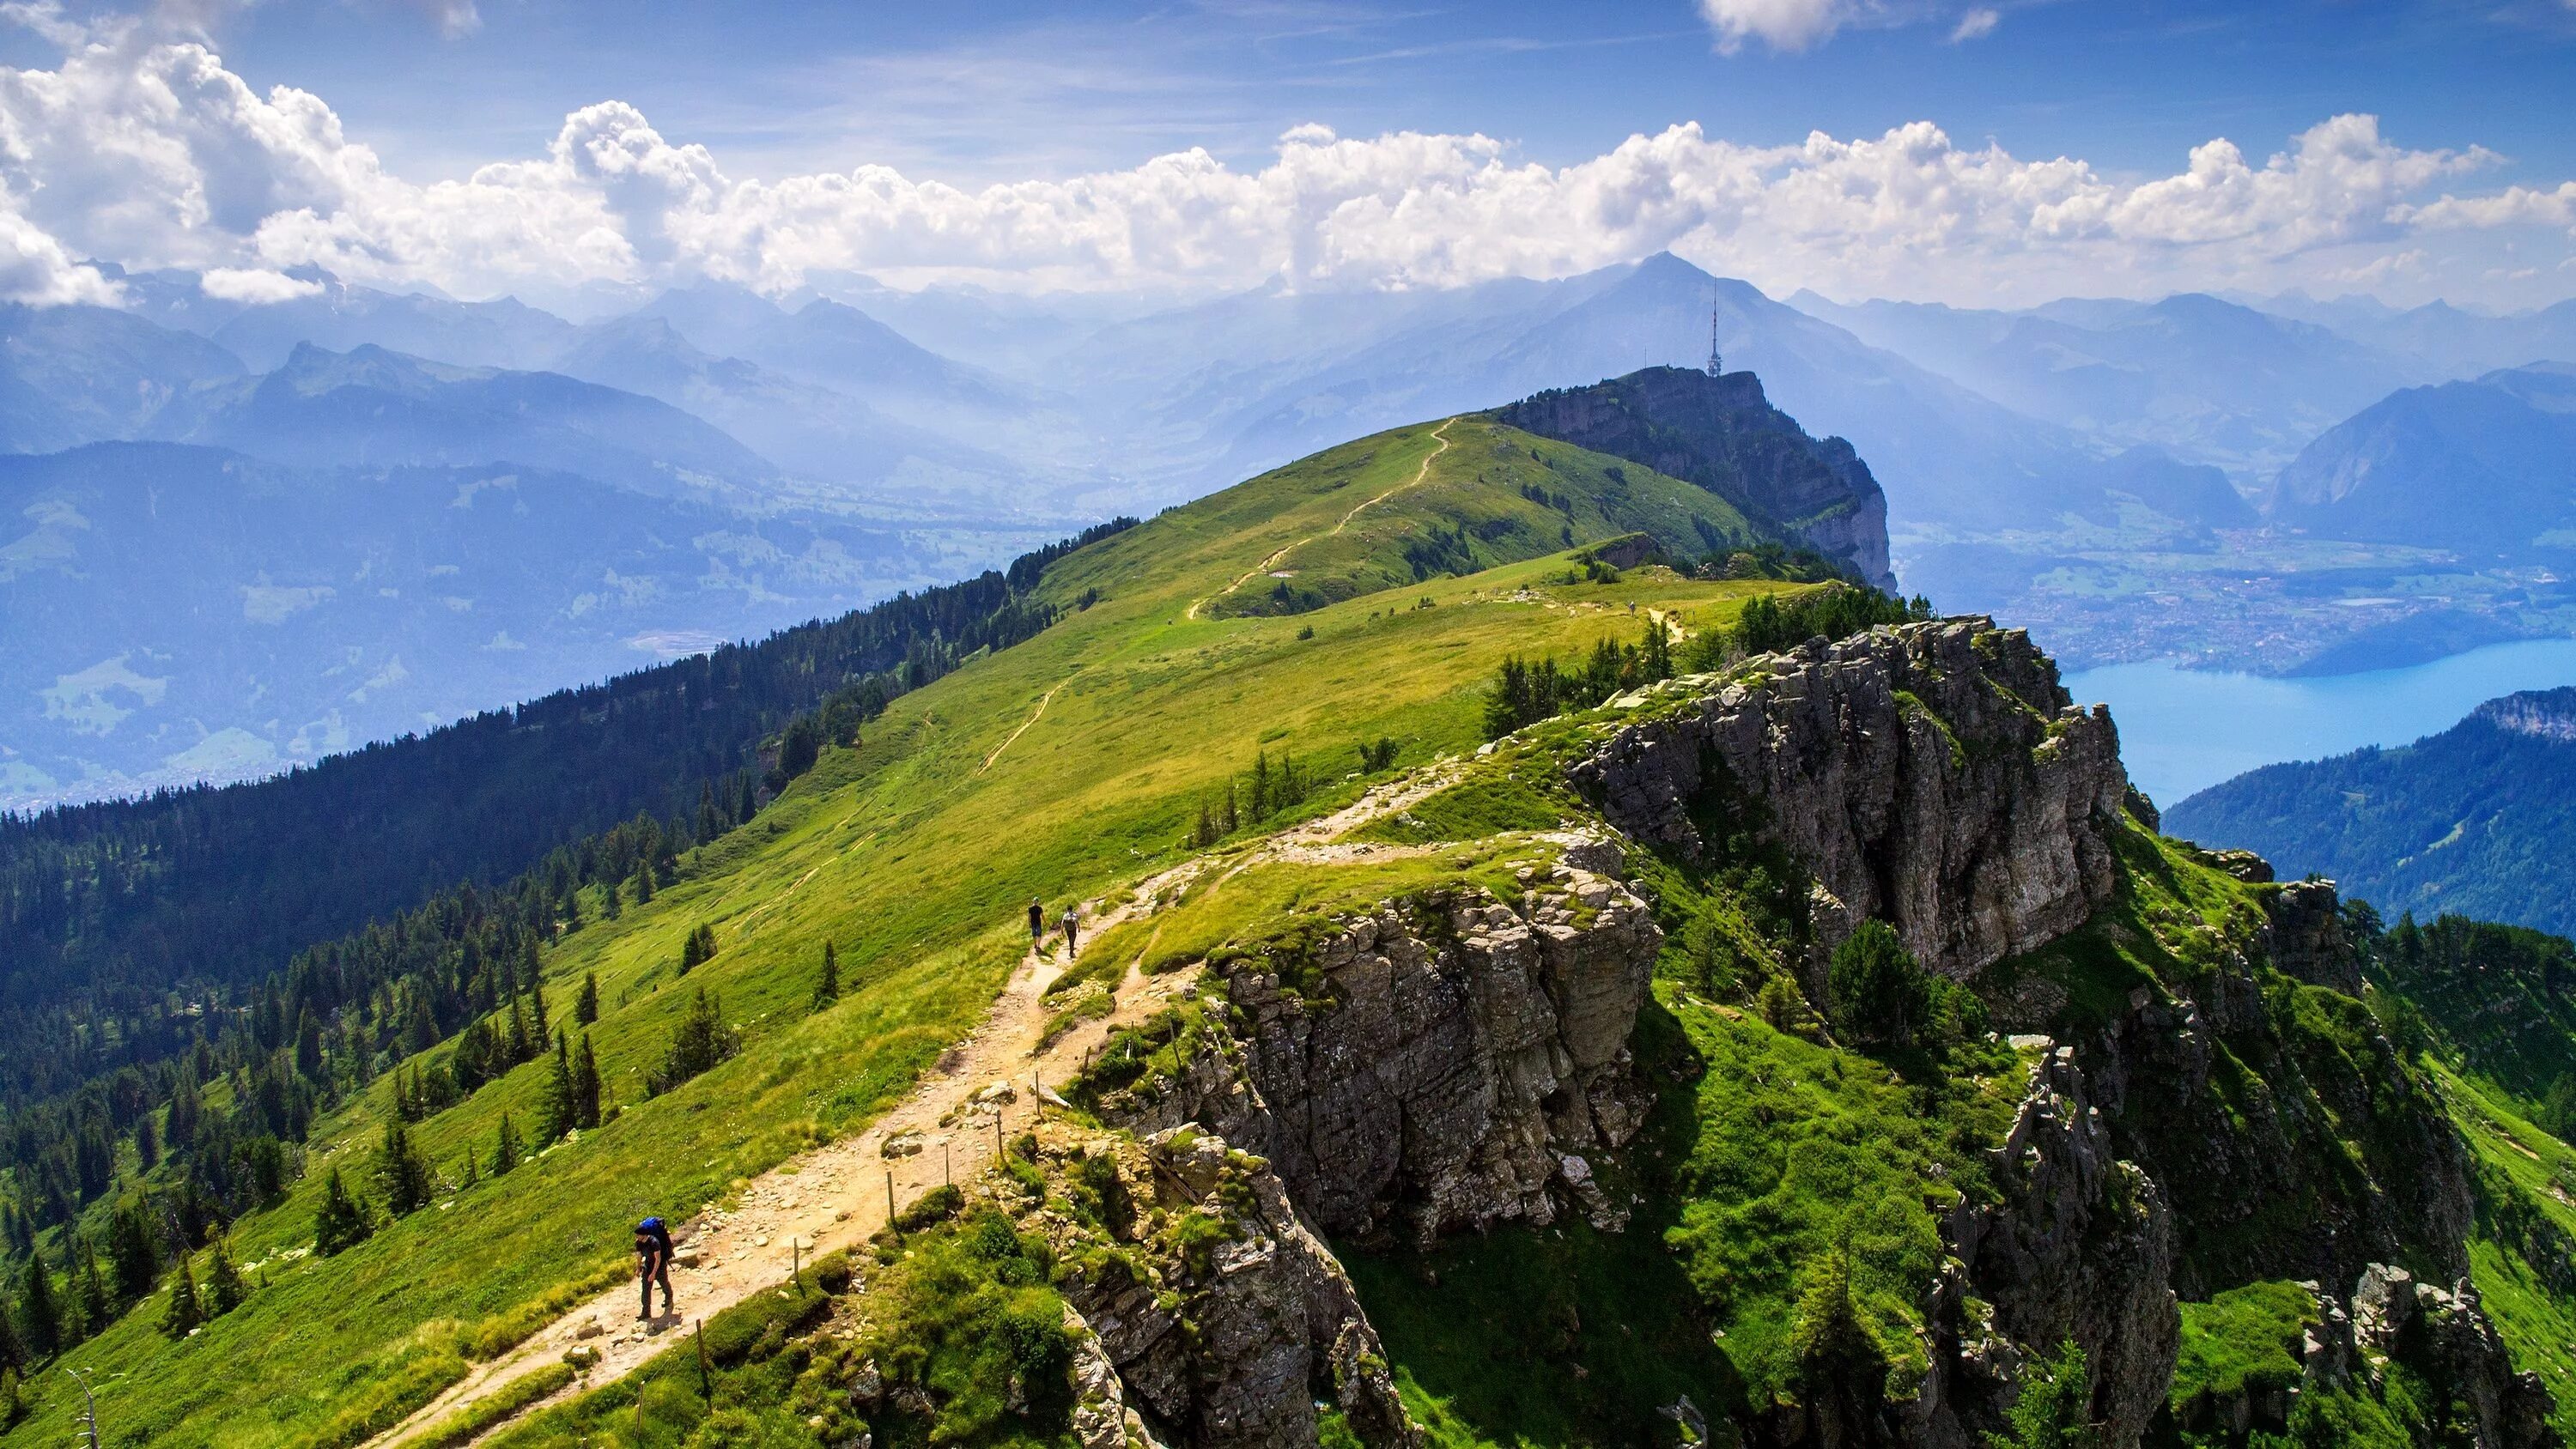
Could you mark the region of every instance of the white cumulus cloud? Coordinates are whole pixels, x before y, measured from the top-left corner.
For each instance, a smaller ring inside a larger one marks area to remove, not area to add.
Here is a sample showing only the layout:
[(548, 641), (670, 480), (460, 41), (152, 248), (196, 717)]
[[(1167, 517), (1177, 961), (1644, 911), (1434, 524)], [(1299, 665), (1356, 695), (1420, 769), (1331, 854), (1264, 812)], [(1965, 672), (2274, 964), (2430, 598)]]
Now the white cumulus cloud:
[(1852, 0), (1699, 0), (1701, 15), (1716, 33), (1719, 50), (1732, 55), (1749, 39), (1758, 38), (1776, 50), (1800, 51), (1828, 39), (1854, 16)]
[[(665, 136), (637, 107), (613, 99), (577, 110), (534, 152), (427, 185), (392, 174), (320, 96), (290, 86), (250, 87), (199, 38), (154, 33), (138, 21), (74, 25), (52, 12), (14, 12), (63, 49), (56, 68), (0, 68), (0, 294), (26, 301), (114, 301), (115, 288), (79, 259), (199, 269), (218, 295), (268, 302), (307, 290), (288, 271), (309, 264), (375, 286), (434, 285), (459, 295), (723, 278), (784, 292), (818, 269), (864, 271), (898, 281), (969, 280), (1006, 288), (1243, 285), (1278, 276), (1299, 287), (1444, 287), (1504, 276), (1554, 277), (1669, 249), (1768, 286), (2001, 300), (2058, 290), (2280, 284), (2365, 270), (2379, 256), (2430, 249), (2424, 277), (2482, 232), (2541, 227), (2559, 248), (2576, 217), (2576, 183), (2469, 189), (2499, 159), (2481, 148), (2421, 149), (2396, 143), (2368, 115), (2333, 116), (2267, 156), (2215, 138), (2145, 179), (2108, 174), (2077, 157), (2019, 157), (1992, 143), (1965, 146), (1928, 120), (1869, 136), (1752, 147), (1678, 124), (1560, 167), (1533, 163), (1493, 136), (1398, 132), (1347, 138), (1319, 125), (1289, 130), (1262, 164), (1239, 168), (1197, 148), (1077, 176), (963, 188), (878, 165), (766, 179), (732, 174), (708, 147)], [(1702, 0), (1719, 33), (1788, 48), (1891, 12), (1816, 0)]]
[(317, 295), (324, 289), (318, 281), (296, 278), (270, 269), (217, 267), (205, 270), (200, 277), (200, 287), (208, 296), (260, 305), (277, 303), (303, 296)]
[(1965, 12), (1953, 28), (1950, 38), (1954, 44), (1988, 36), (1998, 28), (2002, 17), (1998, 10), (1987, 7), (1976, 7)]

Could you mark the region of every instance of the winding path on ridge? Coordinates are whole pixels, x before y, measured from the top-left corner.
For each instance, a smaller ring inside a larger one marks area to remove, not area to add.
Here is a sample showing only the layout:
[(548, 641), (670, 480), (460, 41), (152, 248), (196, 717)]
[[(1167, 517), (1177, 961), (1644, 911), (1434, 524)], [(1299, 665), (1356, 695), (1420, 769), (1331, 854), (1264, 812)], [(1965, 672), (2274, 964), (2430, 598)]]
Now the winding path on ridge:
[(1339, 535), (1362, 512), (1424, 482), (1432, 462), (1450, 447), (1445, 434), (1456, 418), (1443, 420), (1431, 433), (1438, 446), (1423, 458), (1412, 478), (1354, 506), (1330, 529), (1295, 540), (1275, 551), (1214, 595), (1191, 603), (1183, 617), (1198, 619), (1203, 609), (1232, 594), (1252, 579), (1270, 571), (1296, 549), (1320, 539)]
[[(622, 1378), (664, 1350), (684, 1343), (687, 1327), (787, 1281), (793, 1263), (861, 1244), (887, 1224), (889, 1199), (905, 1207), (945, 1180), (969, 1181), (994, 1162), (998, 1124), (1026, 1123), (1042, 1106), (1029, 1084), (1060, 1087), (1113, 1032), (1150, 1017), (1196, 985), (1198, 967), (1146, 978), (1130, 965), (1110, 1017), (1087, 1022), (1041, 1045), (1052, 1007), (1044, 993), (1069, 965), (1057, 954), (1033, 950), (1024, 956), (981, 1023), (940, 1058), (905, 1099), (864, 1130), (780, 1163), (751, 1182), (728, 1207), (709, 1207), (686, 1229), (672, 1276), (679, 1315), (639, 1329), (631, 1279), (596, 1294), (489, 1362), (368, 1443), (368, 1449), (398, 1449), (580, 1347), (594, 1351), (599, 1360), (573, 1383), (500, 1418), (466, 1442), (478, 1443), (546, 1407)], [(1401, 811), (1456, 780), (1460, 762), (1444, 760), (1372, 788), (1347, 807), (1270, 837), (1227, 868), (1220, 882), (1266, 861), (1326, 862), (1421, 853), (1431, 847), (1341, 842), (1340, 837), (1374, 819)], [(1138, 882), (1126, 903), (1089, 920), (1092, 934), (1155, 908), (1219, 862), (1200, 854)], [(988, 1105), (974, 1099), (999, 1082), (1012, 1084), (1014, 1100)], [(888, 1158), (882, 1149), (899, 1136), (920, 1143), (918, 1153)]]

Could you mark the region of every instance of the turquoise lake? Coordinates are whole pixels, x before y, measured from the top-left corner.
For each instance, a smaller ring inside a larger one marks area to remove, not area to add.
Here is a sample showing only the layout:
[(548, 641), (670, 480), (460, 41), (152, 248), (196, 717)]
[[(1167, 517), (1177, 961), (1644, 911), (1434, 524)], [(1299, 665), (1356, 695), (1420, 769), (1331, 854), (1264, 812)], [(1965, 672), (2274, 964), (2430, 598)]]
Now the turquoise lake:
[(2071, 674), (2064, 681), (2078, 704), (2109, 703), (2132, 779), (2160, 804), (2171, 804), (2200, 789), (2266, 763), (2327, 757), (2370, 745), (2400, 745), (2446, 729), (2483, 701), (2506, 693), (2576, 684), (2576, 638), (2502, 643), (2406, 668), (2327, 677), (2287, 679), (2181, 669), (2167, 662), (2107, 666)]

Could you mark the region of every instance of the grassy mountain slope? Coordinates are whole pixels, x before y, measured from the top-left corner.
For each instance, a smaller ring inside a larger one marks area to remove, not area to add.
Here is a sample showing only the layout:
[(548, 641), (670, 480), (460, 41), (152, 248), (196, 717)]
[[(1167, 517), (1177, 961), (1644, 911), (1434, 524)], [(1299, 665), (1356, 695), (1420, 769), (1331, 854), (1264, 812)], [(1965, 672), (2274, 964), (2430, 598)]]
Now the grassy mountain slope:
[[(462, 1371), (461, 1354), (514, 1340), (549, 1314), (544, 1304), (622, 1263), (625, 1224), (647, 1210), (683, 1216), (813, 1139), (863, 1122), (970, 1025), (1019, 949), (1021, 904), (1095, 893), (1170, 855), (1201, 800), (1264, 750), (1306, 757), (1328, 783), (1312, 809), (1357, 791), (1345, 777), (1357, 741), (1392, 735), (1407, 763), (1476, 741), (1475, 695), (1506, 652), (1581, 653), (1603, 638), (1634, 642), (1641, 605), (1707, 628), (1770, 584), (1691, 584), (1657, 572), (1614, 584), (1569, 583), (1559, 548), (1645, 528), (1696, 543), (1686, 510), (1707, 495), (1629, 467), (1625, 489), (1607, 489), (1609, 460), (1462, 420), (1442, 453), (1429, 425), (1378, 435), (1246, 484), (1069, 558), (1045, 583), (1075, 613), (1048, 632), (899, 700), (856, 750), (827, 750), (823, 762), (750, 826), (694, 853), (656, 899), (571, 937), (545, 960), (554, 1016), (568, 1021), (574, 985), (596, 972), (604, 1010), (594, 1034), (604, 1078), (626, 1111), (611, 1124), (326, 1261), (281, 1256), (306, 1242), (328, 1170), (360, 1171), (391, 1099), (389, 1082), (317, 1133), (309, 1168), (284, 1205), (239, 1226), (233, 1251), (269, 1285), (195, 1338), (174, 1345), (157, 1333), (153, 1300), (78, 1353), (99, 1369), (116, 1432), (172, 1445), (343, 1442)], [(1352, 577), (1405, 580), (1397, 594), (1361, 594), (1290, 620), (1189, 617), (1266, 557), (1328, 533), (1361, 496), (1384, 499), (1333, 543)], [(743, 1056), (647, 1103), (640, 1085), (691, 994), (672, 979), (683, 935), (711, 924), (722, 949), (686, 983), (716, 992), (749, 1041)], [(488, 1154), (504, 1110), (524, 1125), (535, 1111), (542, 1064), (530, 1064), (414, 1130), (434, 1162), (452, 1177), (468, 1150)], [(1477, 563), (1522, 562), (1473, 577), (1416, 579), (1403, 542), (1465, 524)], [(839, 1006), (808, 1013), (805, 999), (825, 940), (837, 946), (846, 988)], [(39, 1380), (11, 1444), (53, 1432), (67, 1385)], [(1523, 483), (1578, 498), (1572, 514), (1525, 499)], [(1521, 526), (1482, 539), (1473, 525), (1494, 516)]]

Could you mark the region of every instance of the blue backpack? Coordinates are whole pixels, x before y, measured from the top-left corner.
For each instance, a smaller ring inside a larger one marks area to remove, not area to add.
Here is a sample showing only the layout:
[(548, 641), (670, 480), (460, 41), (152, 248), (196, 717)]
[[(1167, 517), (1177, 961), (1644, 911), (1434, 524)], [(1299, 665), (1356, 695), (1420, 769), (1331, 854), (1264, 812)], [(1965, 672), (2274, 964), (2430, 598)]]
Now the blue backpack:
[(636, 1231), (640, 1236), (647, 1236), (654, 1240), (662, 1256), (667, 1258), (673, 1250), (672, 1236), (662, 1218), (655, 1216), (647, 1218), (638, 1224)]

